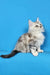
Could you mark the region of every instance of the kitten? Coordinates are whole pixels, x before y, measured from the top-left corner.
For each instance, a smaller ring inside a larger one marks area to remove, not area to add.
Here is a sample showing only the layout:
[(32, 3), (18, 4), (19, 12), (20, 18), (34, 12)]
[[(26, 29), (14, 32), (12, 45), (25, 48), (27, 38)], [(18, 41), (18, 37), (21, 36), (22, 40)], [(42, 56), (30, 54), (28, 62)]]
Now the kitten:
[(39, 18), (37, 18), (36, 22), (31, 22), (33, 21), (29, 20), (29, 28), (28, 32), (22, 35), (19, 39), (14, 49), (10, 54), (6, 55), (1, 55), (0, 57), (7, 58), (9, 58), (20, 52), (25, 53), (29, 52), (33, 54), (35, 56), (37, 56), (39, 52), (43, 52), (44, 51), (40, 49), (40, 47), (43, 43), (45, 38), (42, 32), (44, 32), (44, 30), (43, 26), (39, 20)]

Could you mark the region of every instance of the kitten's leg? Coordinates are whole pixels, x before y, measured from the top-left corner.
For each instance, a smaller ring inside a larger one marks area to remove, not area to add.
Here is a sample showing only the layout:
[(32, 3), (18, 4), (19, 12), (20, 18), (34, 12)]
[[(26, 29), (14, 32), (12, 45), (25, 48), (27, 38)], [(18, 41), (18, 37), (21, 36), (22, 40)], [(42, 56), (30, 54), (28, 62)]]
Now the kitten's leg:
[(44, 52), (44, 51), (40, 49), (40, 46), (38, 49), (38, 52)]
[(38, 51), (34, 50), (36, 49), (36, 47), (32, 47), (34, 48), (31, 48), (31, 52), (34, 56), (38, 56)]
[(30, 52), (29, 46), (26, 46), (26, 52)]

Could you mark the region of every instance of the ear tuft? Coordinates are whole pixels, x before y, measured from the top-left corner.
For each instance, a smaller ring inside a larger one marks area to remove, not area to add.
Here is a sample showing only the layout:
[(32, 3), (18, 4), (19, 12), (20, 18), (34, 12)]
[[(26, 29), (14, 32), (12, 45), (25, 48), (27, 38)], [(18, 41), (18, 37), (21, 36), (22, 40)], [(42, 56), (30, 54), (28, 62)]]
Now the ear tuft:
[(38, 16), (36, 21), (39, 22), (39, 18)]

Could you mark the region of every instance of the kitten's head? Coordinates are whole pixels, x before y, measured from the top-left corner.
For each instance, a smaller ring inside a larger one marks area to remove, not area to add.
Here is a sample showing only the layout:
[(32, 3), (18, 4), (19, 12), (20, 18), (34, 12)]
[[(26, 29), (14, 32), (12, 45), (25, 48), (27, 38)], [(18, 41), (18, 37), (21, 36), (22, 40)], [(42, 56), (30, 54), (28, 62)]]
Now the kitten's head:
[(39, 18), (37, 18), (36, 22), (31, 22), (33, 21), (29, 20), (29, 31), (34, 31), (39, 32), (37, 31), (41, 32), (44, 32), (44, 29), (42, 24), (39, 20)]

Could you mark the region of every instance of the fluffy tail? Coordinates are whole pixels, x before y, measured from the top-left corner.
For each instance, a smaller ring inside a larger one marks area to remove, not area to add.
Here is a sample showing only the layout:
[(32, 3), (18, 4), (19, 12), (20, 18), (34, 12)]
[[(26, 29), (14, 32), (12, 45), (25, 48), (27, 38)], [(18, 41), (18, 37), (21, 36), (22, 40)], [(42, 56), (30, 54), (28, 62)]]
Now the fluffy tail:
[(13, 50), (10, 54), (6, 55), (1, 55), (0, 57), (4, 58), (8, 58), (12, 57), (21, 51), (14, 50), (14, 52)]

